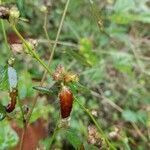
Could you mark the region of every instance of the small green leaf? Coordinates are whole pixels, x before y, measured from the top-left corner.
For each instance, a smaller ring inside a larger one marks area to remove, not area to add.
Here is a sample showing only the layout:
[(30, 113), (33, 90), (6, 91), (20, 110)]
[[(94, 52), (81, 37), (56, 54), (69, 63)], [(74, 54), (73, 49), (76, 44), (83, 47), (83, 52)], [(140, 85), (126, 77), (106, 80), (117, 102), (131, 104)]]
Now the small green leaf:
[(6, 116), (6, 110), (4, 106), (0, 103), (0, 121), (4, 119)]
[(134, 0), (130, 1), (132, 0), (116, 0), (116, 2), (114, 6), (114, 10), (117, 12), (124, 12), (135, 8), (135, 1)]
[(127, 121), (133, 122), (137, 122), (138, 120), (138, 116), (136, 112), (129, 110), (124, 110), (122, 113), (122, 117)]
[(34, 92), (33, 88), (31, 87), (33, 86), (31, 76), (29, 72), (25, 71), (23, 71), (23, 73), (22, 71), (20, 75), (19, 73), (18, 89), (19, 89), (19, 98), (22, 99), (26, 98), (27, 97), (33, 96)]
[(80, 41), (80, 45), (79, 52), (81, 55), (82, 56), (83, 56), (86, 61), (92, 66), (98, 62), (97, 55), (92, 51), (93, 49), (93, 45), (91, 41), (89, 40), (91, 39), (86, 38), (82, 38)]
[(50, 94), (52, 94), (54, 92), (48, 88), (39, 86), (35, 86), (32, 88), (43, 93)]
[(86, 146), (86, 150), (99, 150), (99, 148), (95, 147), (97, 146), (87, 144)]
[(8, 79), (7, 70), (7, 66), (3, 67), (4, 66), (0, 66), (0, 90), (4, 90), (8, 89)]
[(38, 102), (33, 112), (31, 117), (30, 122), (31, 123), (35, 122), (36, 120), (42, 117), (43, 119), (47, 120), (48, 118), (49, 113), (51, 113), (55, 110), (54, 109), (51, 105), (45, 104), (45, 99), (43, 96), (43, 100), (41, 97), (39, 101), (38, 99)]
[(16, 145), (18, 143), (19, 139), (16, 132), (14, 131), (6, 120), (3, 120), (0, 124), (0, 149), (2, 150), (6, 150), (10, 149)]
[(78, 82), (73, 82), (68, 84), (70, 85), (69, 86), (71, 90), (74, 94), (77, 94), (77, 92), (84, 93), (88, 93), (86, 92), (91, 93), (90, 89), (89, 89), (80, 83)]
[(65, 134), (66, 135), (66, 139), (71, 143), (69, 144), (72, 144), (75, 149), (77, 149), (81, 146), (82, 142), (81, 141), (77, 135), (77, 132), (76, 131), (72, 129), (68, 129)]
[(18, 84), (17, 77), (17, 72), (16, 71), (13, 67), (9, 66), (8, 69), (8, 78), (10, 91), (11, 91), (15, 88), (17, 88), (17, 82)]
[(72, 57), (78, 61), (82, 64), (88, 67), (92, 66), (91, 65), (86, 59), (87, 58), (83, 58), (85, 57), (75, 51), (71, 50), (70, 51), (66, 50), (65, 52), (71, 57)]

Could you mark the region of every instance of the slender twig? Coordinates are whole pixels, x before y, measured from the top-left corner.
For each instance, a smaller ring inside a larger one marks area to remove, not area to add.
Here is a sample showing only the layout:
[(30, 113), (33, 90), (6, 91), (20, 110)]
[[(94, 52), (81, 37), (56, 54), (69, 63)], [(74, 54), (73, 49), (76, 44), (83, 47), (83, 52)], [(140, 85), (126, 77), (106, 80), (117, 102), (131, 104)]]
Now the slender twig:
[(43, 27), (46, 37), (47, 40), (49, 45), (49, 50), (51, 50), (51, 45), (50, 38), (48, 34), (47, 27), (47, 13), (46, 11), (44, 19), (44, 23)]
[(19, 150), (23, 150), (24, 142), (25, 137), (27, 128), (25, 127), (24, 126), (23, 131), (21, 137), (20, 143)]
[(81, 104), (79, 100), (76, 98), (74, 98), (75, 100), (78, 104), (87, 114), (91, 119), (97, 128), (100, 134), (101, 139), (105, 139), (104, 140), (108, 145), (111, 149), (116, 150), (116, 148), (111, 144), (106, 136), (100, 126), (91, 113), (85, 106)]
[[(48, 62), (48, 66), (50, 67), (51, 62), (53, 58), (54, 53), (57, 46), (59, 37), (62, 29), (63, 24), (66, 14), (69, 4), (70, 0), (67, 0), (63, 13), (60, 23), (57, 33), (55, 41), (51, 54)], [(46, 69), (43, 75), (42, 80), (42, 81), (45, 80), (46, 74), (47, 74), (47, 70)], [(46, 32), (46, 36), (48, 37), (48, 41), (50, 39), (46, 30), (45, 29)]]
[(21, 111), (22, 119), (23, 125), (25, 129), (26, 126), (26, 121), (24, 112), (22, 106), (22, 104), (19, 98), (18, 100), (18, 104)]
[[(70, 47), (79, 48), (79, 46), (80, 45), (76, 44), (70, 42), (64, 41), (58, 41), (57, 44), (59, 45), (66, 46)], [(50, 43), (50, 45), (57, 43), (54, 41), (56, 40), (49, 40), (41, 39), (37, 39), (38, 43)]]
[(34, 97), (32, 106), (29, 112), (28, 113), (27, 117), (26, 118), (26, 122), (28, 126), (28, 124), (30, 119), (35, 106), (37, 101), (37, 99), (39, 95), (39, 93)]
[[(8, 44), (6, 33), (4, 23), (2, 19), (1, 21), (1, 25), (4, 38), (5, 44), (5, 45), (9, 51), (10, 48)], [(10, 50), (10, 52), (11, 52), (11, 51)]]

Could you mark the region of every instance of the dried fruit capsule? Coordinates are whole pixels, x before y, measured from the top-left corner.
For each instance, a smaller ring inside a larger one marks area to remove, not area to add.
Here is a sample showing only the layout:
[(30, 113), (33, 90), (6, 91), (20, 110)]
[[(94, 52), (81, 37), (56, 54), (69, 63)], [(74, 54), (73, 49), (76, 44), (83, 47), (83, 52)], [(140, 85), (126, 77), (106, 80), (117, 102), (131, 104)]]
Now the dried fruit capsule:
[(66, 118), (69, 117), (72, 109), (73, 99), (73, 95), (71, 91), (68, 87), (64, 86), (63, 86), (59, 94), (60, 103), (61, 111), (61, 116), (62, 118)]

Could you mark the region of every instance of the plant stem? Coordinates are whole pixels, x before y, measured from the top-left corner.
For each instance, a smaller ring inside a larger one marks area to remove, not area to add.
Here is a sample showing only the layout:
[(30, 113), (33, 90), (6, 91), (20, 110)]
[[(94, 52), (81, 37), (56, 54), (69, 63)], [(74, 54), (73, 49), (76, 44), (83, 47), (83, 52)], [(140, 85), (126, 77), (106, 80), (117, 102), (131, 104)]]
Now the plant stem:
[[(67, 0), (63, 13), (60, 23), (57, 33), (54, 45), (52, 49), (52, 50), (48, 63), (49, 68), (51, 63), (51, 62), (53, 58), (55, 50), (57, 46), (59, 37), (62, 29), (63, 24), (66, 14), (69, 4), (70, 0)], [(50, 43), (50, 37), (49, 39), (48, 33), (46, 28), (46, 24), (45, 24), (44, 25), (44, 29), (47, 39), (47, 41), (48, 39)], [(45, 71), (42, 78), (42, 83), (44, 81), (47, 73), (47, 70), (45, 70)], [(46, 19), (45, 18), (45, 23), (46, 23)], [(45, 17), (47, 17), (46, 15)]]
[(38, 94), (34, 97), (33, 102), (33, 104), (26, 118), (26, 120), (27, 126), (29, 122), (33, 111), (37, 101), (37, 99), (39, 95)]
[(59, 126), (58, 128), (59, 122), (59, 120), (54, 130), (53, 134), (50, 138), (50, 141), (48, 142), (47, 149), (51, 149), (52, 144), (55, 138), (58, 131), (59, 131)]
[(23, 150), (24, 142), (24, 140), (27, 128), (25, 127), (24, 127), (21, 137), (20, 143), (19, 150)]
[(84, 106), (83, 106), (77, 98), (74, 98), (75, 100), (78, 104), (87, 114), (91, 119), (97, 128), (100, 134), (101, 139), (105, 139), (104, 140), (112, 150), (116, 150), (116, 148), (111, 144), (106, 136), (101, 128), (98, 123), (93, 116), (89, 110)]
[(19, 99), (18, 100), (18, 104), (20, 108), (22, 117), (22, 119), (24, 127), (25, 128), (26, 124), (25, 126), (26, 122), (25, 124), (26, 120), (24, 114), (24, 112), (22, 106), (22, 105)]
[(22, 36), (17, 29), (15, 25), (12, 25), (12, 27), (14, 31), (21, 40), (25, 45), (26, 47), (35, 59), (44, 67), (49, 74), (51, 74), (51, 72), (49, 68), (47, 66), (40, 58), (38, 55), (39, 54), (36, 54), (35, 50), (32, 49), (27, 42)]
[(1, 25), (4, 38), (5, 44), (5, 45), (9, 51), (10, 48), (8, 44), (6, 33), (4, 23), (2, 19), (1, 21)]

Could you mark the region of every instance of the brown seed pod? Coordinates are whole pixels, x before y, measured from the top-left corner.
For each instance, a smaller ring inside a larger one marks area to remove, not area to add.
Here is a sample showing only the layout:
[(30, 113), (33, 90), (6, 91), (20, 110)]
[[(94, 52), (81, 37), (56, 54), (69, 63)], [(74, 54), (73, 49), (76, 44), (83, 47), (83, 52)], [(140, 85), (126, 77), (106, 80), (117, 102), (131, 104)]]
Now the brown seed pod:
[(10, 95), (9, 93), (11, 99), (9, 104), (7, 105), (6, 110), (8, 113), (12, 112), (15, 108), (17, 96), (17, 91), (15, 88), (11, 93), (10, 91)]
[(60, 103), (61, 111), (61, 116), (62, 118), (66, 118), (69, 117), (72, 109), (73, 99), (73, 95), (71, 91), (68, 87), (64, 86), (63, 86), (59, 94)]

